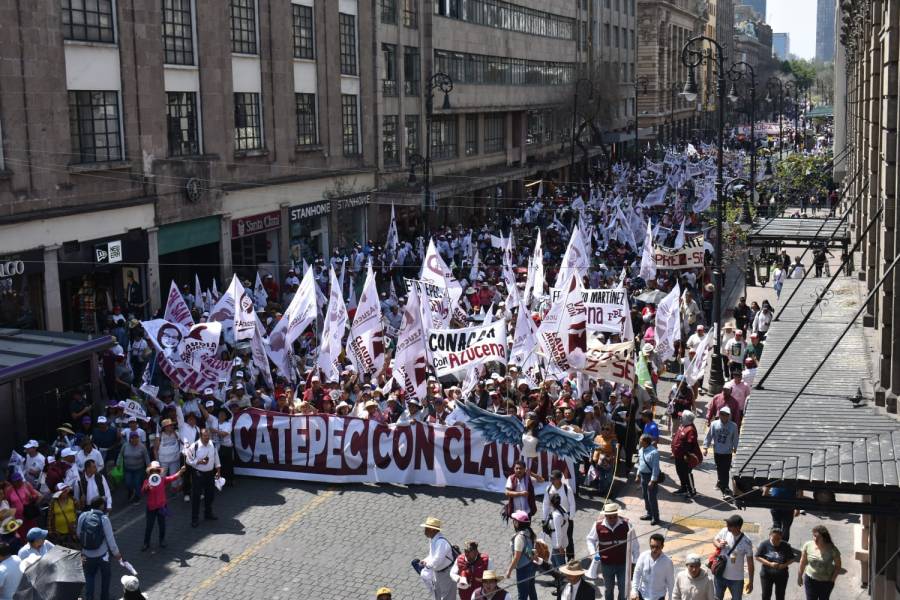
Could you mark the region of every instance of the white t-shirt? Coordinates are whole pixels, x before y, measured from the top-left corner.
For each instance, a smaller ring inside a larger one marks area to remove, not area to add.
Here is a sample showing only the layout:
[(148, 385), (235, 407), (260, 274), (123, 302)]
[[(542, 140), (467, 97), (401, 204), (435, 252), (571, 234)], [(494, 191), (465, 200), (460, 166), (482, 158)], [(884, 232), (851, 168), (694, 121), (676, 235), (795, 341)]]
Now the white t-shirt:
[[(736, 581), (744, 579), (746, 561), (747, 557), (752, 557), (754, 552), (753, 545), (749, 538), (744, 534), (737, 546), (729, 555), (723, 575), (725, 579)], [(715, 537), (716, 540), (724, 540), (728, 546), (723, 547), (721, 551), (724, 555), (735, 546), (735, 536), (726, 528), (721, 529)]]
[[(523, 511), (527, 513), (529, 512), (528, 495), (513, 497), (513, 511)], [(513, 483), (512, 485), (513, 475), (507, 478), (506, 489), (520, 492), (527, 491), (527, 477), (524, 477), (518, 481), (517, 486), (513, 489)]]

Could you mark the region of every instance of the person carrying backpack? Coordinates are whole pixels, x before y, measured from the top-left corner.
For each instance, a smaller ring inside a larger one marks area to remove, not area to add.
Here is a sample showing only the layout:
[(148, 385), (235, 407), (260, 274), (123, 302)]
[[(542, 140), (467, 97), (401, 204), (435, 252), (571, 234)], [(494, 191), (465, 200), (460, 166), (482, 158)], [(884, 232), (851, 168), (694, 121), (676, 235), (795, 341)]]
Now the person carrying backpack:
[(81, 546), (85, 584), (84, 600), (94, 600), (95, 582), (99, 570), (101, 580), (100, 600), (109, 600), (110, 576), (110, 567), (109, 554), (118, 561), (122, 559), (120, 552), (113, 534), (111, 522), (104, 512), (107, 500), (102, 496), (98, 496), (91, 501), (89, 510), (79, 516), (76, 527), (76, 533), (80, 542)]
[(450, 576), (451, 569), (460, 553), (458, 547), (452, 546), (442, 533), (442, 520), (430, 516), (421, 525), (425, 536), (429, 541), (429, 554), (425, 558), (413, 560), (412, 565), (430, 593), (431, 600), (456, 600), (456, 584)]

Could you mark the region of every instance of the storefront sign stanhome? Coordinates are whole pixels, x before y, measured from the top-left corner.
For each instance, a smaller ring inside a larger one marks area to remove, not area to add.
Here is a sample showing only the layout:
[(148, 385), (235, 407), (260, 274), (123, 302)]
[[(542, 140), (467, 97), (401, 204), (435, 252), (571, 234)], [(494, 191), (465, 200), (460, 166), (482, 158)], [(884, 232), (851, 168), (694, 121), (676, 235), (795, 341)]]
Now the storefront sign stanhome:
[(271, 212), (232, 220), (232, 238), (239, 238), (278, 229), (281, 225), (281, 211), (273, 211)]
[(115, 240), (94, 245), (95, 262), (99, 264), (109, 264), (121, 262), (123, 259), (122, 244), (122, 240)]
[(322, 201), (293, 207), (290, 210), (290, 223), (296, 223), (330, 214), (331, 210), (331, 200)]
[(365, 193), (336, 199), (338, 210), (341, 210), (359, 207), (368, 205), (370, 202), (370, 193)]

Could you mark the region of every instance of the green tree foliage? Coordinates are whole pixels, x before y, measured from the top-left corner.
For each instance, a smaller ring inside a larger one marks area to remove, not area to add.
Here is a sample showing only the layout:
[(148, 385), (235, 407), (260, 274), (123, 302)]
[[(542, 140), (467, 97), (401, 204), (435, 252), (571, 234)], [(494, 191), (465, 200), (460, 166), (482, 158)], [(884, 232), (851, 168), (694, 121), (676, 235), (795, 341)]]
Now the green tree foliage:
[(777, 164), (775, 172), (775, 178), (769, 182), (772, 187), (780, 189), (783, 195), (797, 198), (827, 192), (832, 181), (831, 172), (831, 155), (814, 156), (792, 153)]
[(816, 66), (811, 61), (800, 59), (794, 59), (781, 62), (781, 71), (785, 74), (793, 77), (799, 87), (806, 89), (810, 88), (815, 83), (817, 74)]

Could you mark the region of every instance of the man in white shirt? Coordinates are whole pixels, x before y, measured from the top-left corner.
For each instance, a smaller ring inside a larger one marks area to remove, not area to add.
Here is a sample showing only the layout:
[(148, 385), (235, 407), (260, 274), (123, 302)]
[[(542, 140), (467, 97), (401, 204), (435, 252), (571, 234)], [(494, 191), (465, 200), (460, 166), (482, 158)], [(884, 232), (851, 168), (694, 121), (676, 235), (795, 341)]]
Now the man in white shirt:
[(430, 593), (433, 600), (456, 600), (456, 584), (450, 576), (450, 571), (453, 564), (453, 551), (451, 545), (441, 532), (442, 523), (438, 518), (428, 517), (425, 522), (420, 525), (424, 530), (424, 534), (429, 540), (429, 553), (425, 558), (413, 560), (412, 565)]
[(706, 333), (704, 325), (701, 324), (696, 327), (696, 332), (688, 337), (686, 344), (687, 349), (696, 349), (705, 337)]
[(85, 465), (88, 460), (93, 460), (98, 471), (103, 471), (104, 461), (102, 454), (94, 445), (90, 436), (86, 436), (82, 442), (82, 447), (76, 452), (75, 461), (79, 471), (83, 472), (85, 469)]
[(566, 514), (568, 519), (567, 532), (566, 559), (571, 560), (574, 558), (573, 521), (576, 509), (575, 496), (573, 491), (560, 470), (554, 469), (550, 474), (550, 484), (544, 494), (542, 504), (542, 520), (547, 521), (550, 517), (552, 510), (550, 501), (552, 496), (557, 495), (561, 495), (561, 508)]
[(202, 493), (204, 502), (204, 520), (218, 520), (212, 511), (216, 488), (214, 480), (220, 477), (221, 465), (217, 450), (211, 440), (209, 430), (204, 428), (200, 433), (200, 439), (189, 446), (186, 452), (186, 462), (191, 468), (192, 474), (191, 493), (192, 515), (191, 526), (196, 528), (199, 524), (199, 516), (200, 498)]
[(664, 535), (655, 533), (650, 536), (649, 549), (641, 554), (636, 562), (632, 579), (631, 600), (663, 600), (667, 598), (671, 599), (674, 585), (674, 567), (670, 558), (663, 552), (664, 542)]
[(749, 538), (742, 533), (743, 519), (740, 515), (734, 514), (725, 519), (726, 527), (720, 530), (713, 540), (714, 545), (720, 550), (720, 554), (727, 556), (724, 572), (714, 577), (716, 598), (723, 598), (726, 589), (730, 590), (732, 600), (741, 600), (744, 589), (745, 573), (744, 569), (745, 563), (749, 577), (746, 589), (747, 594), (751, 594), (753, 584), (755, 568), (753, 557), (754, 548)]
[(46, 458), (38, 451), (39, 443), (35, 440), (30, 440), (23, 446), (26, 454), (24, 462), (24, 472), (25, 480), (37, 490), (39, 490), (39, 483), (40, 476), (46, 464)]
[(98, 472), (98, 463), (89, 458), (84, 465), (84, 470), (73, 489), (74, 493), (74, 498), (78, 506), (83, 507), (88, 507), (97, 498), (101, 496), (105, 499), (106, 513), (110, 512), (112, 507), (112, 497), (108, 483), (104, 475)]
[(23, 573), (21, 569), (21, 560), (13, 551), (10, 545), (4, 543), (0, 545), (0, 600), (11, 600), (18, 589)]

